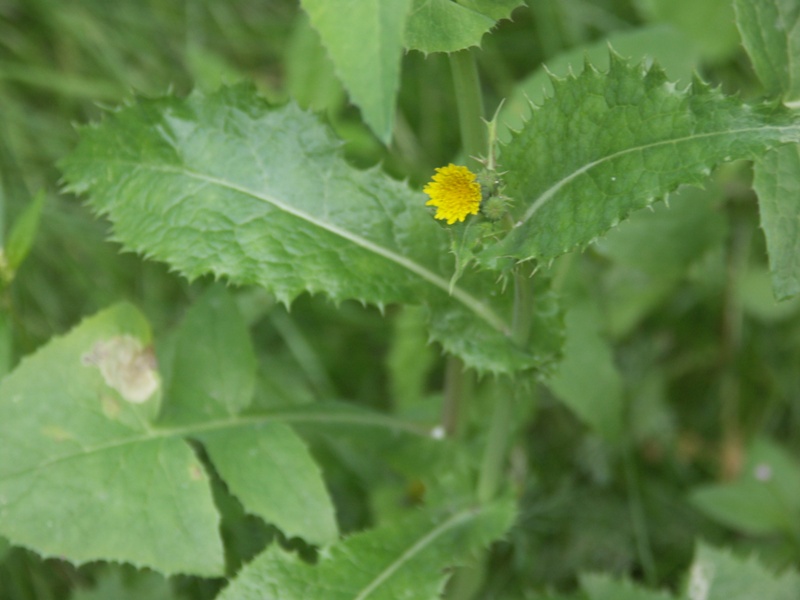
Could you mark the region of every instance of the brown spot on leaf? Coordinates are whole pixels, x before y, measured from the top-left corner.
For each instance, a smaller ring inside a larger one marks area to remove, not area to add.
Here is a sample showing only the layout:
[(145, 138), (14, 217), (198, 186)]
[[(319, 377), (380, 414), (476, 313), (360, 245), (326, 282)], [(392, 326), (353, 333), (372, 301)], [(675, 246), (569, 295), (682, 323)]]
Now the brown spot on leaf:
[(138, 338), (128, 335), (122, 335), (99, 341), (82, 358), (82, 364), (98, 368), (106, 384), (118, 392), (126, 400), (133, 403), (143, 403), (156, 392), (160, 384), (155, 356), (151, 347), (143, 347)]

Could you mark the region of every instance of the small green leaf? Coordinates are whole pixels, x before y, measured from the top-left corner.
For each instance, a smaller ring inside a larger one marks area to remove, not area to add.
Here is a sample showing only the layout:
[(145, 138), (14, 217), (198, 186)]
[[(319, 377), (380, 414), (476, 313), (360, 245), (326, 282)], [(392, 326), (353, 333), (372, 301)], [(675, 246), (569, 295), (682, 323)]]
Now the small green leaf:
[(448, 568), (459, 564), (478, 550), (504, 534), (514, 520), (514, 508), (511, 502), (500, 501), (481, 507), (473, 507), (446, 513), (428, 510), (353, 536), (329, 548), (315, 565), (310, 565), (273, 545), (248, 565), (220, 596), (220, 600), (250, 600), (271, 598), (283, 600), (307, 600), (311, 598), (323, 598), (327, 600), (394, 600), (407, 599), (432, 600), (439, 597), (448, 576)]
[(340, 78), (355, 104), (361, 108), (365, 121), (380, 139), (387, 143), (391, 136), (395, 109), (395, 95), (399, 86), (401, 60), (403, 49), (403, 35), (407, 16), (412, 0), (394, 0), (387, 2), (380, 0), (302, 0), (301, 4), (308, 14), (312, 24), (319, 33)]
[(169, 392), (169, 403), (165, 406), (160, 421), (166, 424), (184, 424), (235, 415), (250, 404), (255, 386), (256, 359), (248, 331), (234, 301), (223, 285), (210, 287), (189, 309), (178, 331), (174, 351)]
[(497, 20), (509, 17), (513, 9), (521, 4), (521, 0), (465, 0), (458, 3), (451, 0), (414, 0), (413, 7), (409, 16), (405, 34), (405, 44), (407, 48), (421, 51), (425, 53), (436, 52), (455, 52), (473, 46), (479, 46), (482, 38), (495, 24)]
[[(0, 463), (0, 532), (16, 544), (27, 546), (46, 556), (60, 556), (77, 563), (102, 559), (150, 566), (166, 573), (191, 573), (206, 576), (220, 575), (224, 567), (223, 552), (217, 529), (218, 519), (203, 466), (183, 439), (156, 435), (146, 420), (147, 407), (160, 393), (149, 347), (149, 328), (142, 315), (129, 305), (119, 305), (86, 320), (65, 337), (54, 340), (23, 361), (0, 385), (0, 437), (3, 441), (3, 459)], [(141, 398), (149, 389), (151, 398)]]
[(505, 193), (513, 199), (516, 210), (515, 227), (503, 240), (483, 251), (478, 258), (490, 268), (503, 258), (547, 260), (590, 242), (636, 210), (674, 190), (680, 184), (701, 184), (716, 165), (731, 160), (756, 158), (781, 143), (800, 140), (798, 117), (782, 107), (743, 105), (738, 99), (726, 97), (696, 80), (688, 91), (680, 91), (667, 81), (662, 69), (628, 65), (614, 54), (608, 73), (601, 73), (588, 65), (580, 75), (554, 81), (554, 93), (502, 150), (500, 165), (507, 172)]
[(763, 439), (755, 441), (749, 451), (741, 476), (735, 482), (710, 485), (695, 489), (691, 495), (691, 502), (711, 517), (735, 529), (754, 534), (766, 534), (779, 533), (792, 534), (796, 531), (797, 517), (800, 512), (800, 464), (782, 448), (767, 440)]
[(800, 4), (795, 0), (735, 0), (736, 23), (741, 34), (743, 44), (749, 55), (757, 74), (764, 84), (768, 94), (780, 97), (788, 102), (800, 100)]
[(751, 600), (758, 598), (773, 600), (796, 600), (800, 595), (800, 575), (794, 570), (788, 571), (780, 575), (773, 575), (754, 559), (741, 559), (726, 551), (716, 549), (699, 543), (690, 572), (685, 594), (688, 600)]
[(12, 228), (8, 238), (5, 250), (5, 256), (8, 267), (12, 274), (17, 270), (30, 251), (39, 227), (39, 223), (46, 195), (44, 190), (40, 190), (31, 202), (20, 215)]
[(342, 159), (340, 145), (316, 119), (291, 104), (275, 111), (248, 86), (237, 86), (206, 95), (196, 92), (184, 100), (165, 98), (141, 101), (109, 116), (102, 124), (82, 129), (80, 146), (61, 163), (71, 191), (90, 193), (90, 205), (113, 221), (115, 237), (129, 248), (166, 262), (191, 278), (206, 274), (223, 275), (238, 284), (259, 284), (287, 303), (302, 292), (323, 292), (335, 300), (354, 299), (382, 306), (391, 303), (423, 304), (431, 310), (432, 337), (470, 366), (483, 371), (509, 372), (551, 362), (551, 347), (520, 348), (510, 340), (511, 290), (503, 290), (492, 273), (467, 272), (451, 290), (453, 259), (448, 250), (448, 235), (424, 206), (424, 196), (376, 170), (356, 171)]
[(231, 492), (237, 497), (248, 512), (259, 516), (276, 525), (289, 537), (298, 536), (312, 543), (323, 545), (332, 543), (338, 536), (333, 506), (324, 485), (320, 471), (303, 442), (291, 428), (281, 423), (263, 423), (250, 427), (204, 433), (199, 436), (215, 467)]
[(625, 579), (618, 580), (606, 574), (587, 574), (580, 576), (581, 588), (586, 592), (589, 600), (672, 600), (673, 596), (666, 592), (650, 590), (636, 585)]
[(623, 393), (622, 380), (614, 364), (610, 346), (601, 336), (600, 330), (601, 318), (598, 310), (588, 300), (572, 307), (566, 316), (566, 340), (564, 348), (564, 357), (547, 383), (553, 393), (589, 425), (611, 442), (618, 440), (622, 429)]
[(753, 185), (759, 199), (759, 208), (762, 226), (766, 239), (774, 292), (777, 299), (785, 299), (800, 293), (800, 146), (796, 144), (787, 144), (764, 154), (755, 164)]

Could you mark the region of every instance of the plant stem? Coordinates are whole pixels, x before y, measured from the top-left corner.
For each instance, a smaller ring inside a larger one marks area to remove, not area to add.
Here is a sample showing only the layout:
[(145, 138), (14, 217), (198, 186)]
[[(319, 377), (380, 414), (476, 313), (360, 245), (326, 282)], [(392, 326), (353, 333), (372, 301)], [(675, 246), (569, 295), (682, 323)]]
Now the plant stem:
[(460, 421), (460, 407), (464, 393), (464, 381), (465, 375), (462, 362), (456, 356), (448, 356), (445, 367), (444, 401), (441, 421), (445, 432), (448, 437), (454, 437), (458, 432), (458, 425)]
[[(477, 69), (474, 58), (468, 49), (450, 55), (450, 62), (456, 98), (461, 136), (464, 151), (467, 155), (476, 157), (486, 153), (487, 134), (483, 119), (483, 103)], [(464, 382), (463, 364), (456, 357), (448, 357), (445, 377), (444, 404), (442, 414), (442, 425), (448, 435), (452, 436), (457, 434), (461, 404), (463, 400)], [(471, 158), (470, 162), (478, 163)], [(475, 169), (474, 164), (469, 165)]]
[(486, 447), (484, 453), (479, 476), (477, 495), (479, 503), (487, 503), (495, 497), (500, 486), (506, 454), (512, 419), (512, 403), (513, 395), (510, 390), (498, 382), (494, 396), (494, 405)]
[[(501, 385), (499, 381), (495, 387), (494, 407), (486, 446), (481, 467), (478, 486), (478, 500), (482, 503), (492, 500), (499, 489), (512, 426), (514, 396), (512, 387)], [(518, 265), (515, 271), (514, 284), (513, 330), (512, 337), (515, 343), (523, 345), (527, 342), (530, 333), (532, 305), (531, 281)]]
[(641, 496), (640, 484), (633, 454), (633, 441), (626, 438), (623, 453), (624, 470), (628, 493), (629, 510), (637, 552), (646, 581), (651, 586), (657, 584), (657, 575), (654, 557), (652, 551), (646, 517)]
[(487, 155), (487, 132), (484, 123), (484, 108), (477, 68), (470, 50), (463, 50), (449, 55), (454, 84), (462, 143), (465, 154), (471, 159), (470, 167), (475, 168), (478, 163), (475, 158)]
[(744, 438), (740, 417), (740, 377), (737, 366), (741, 349), (742, 308), (739, 293), (739, 279), (749, 257), (749, 245), (752, 233), (745, 214), (746, 206), (742, 206), (743, 202), (733, 199), (727, 204), (731, 232), (726, 254), (726, 276), (721, 333), (720, 360), (721, 373), (720, 378), (720, 414), (721, 428), (720, 473), (721, 479), (727, 481), (735, 479), (742, 470), (744, 459)]

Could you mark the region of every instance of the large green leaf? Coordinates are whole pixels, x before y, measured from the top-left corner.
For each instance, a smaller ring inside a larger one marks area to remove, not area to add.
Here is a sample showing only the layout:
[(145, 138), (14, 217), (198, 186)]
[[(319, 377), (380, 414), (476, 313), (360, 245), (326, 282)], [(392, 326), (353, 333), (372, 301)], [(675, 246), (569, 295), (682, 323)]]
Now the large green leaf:
[[(302, 424), (350, 428), (373, 427), (427, 435), (423, 428), (349, 407), (323, 404), (235, 414), (218, 411), (219, 399), (204, 393), (197, 396), (197, 411), (168, 410), (172, 392), (179, 401), (191, 400), (177, 388), (189, 367), (199, 378), (204, 371), (215, 372), (212, 363), (226, 352), (242, 357), (241, 349), (219, 346), (193, 366), (177, 360), (165, 402), (169, 422), (152, 422), (161, 394), (147, 324), (141, 314), (129, 305), (120, 305), (88, 319), (63, 338), (55, 339), (26, 359), (0, 383), (0, 436), (4, 460), (0, 461), (0, 535), (47, 556), (59, 556), (77, 563), (102, 559), (128, 562), (168, 573), (188, 573), (205, 576), (222, 575), (225, 565), (217, 515), (204, 466), (194, 454), (189, 438), (204, 443), (219, 474), (247, 510), (270, 521), (290, 535), (297, 535), (317, 544), (329, 543), (337, 536), (332, 507), (319, 472), (303, 444), (287, 425)], [(236, 322), (217, 290), (203, 297), (192, 310), (230, 324)], [(220, 324), (203, 339), (192, 332), (178, 331), (178, 337), (209, 345), (235, 337), (219, 333)], [(220, 389), (247, 391), (249, 384), (227, 385)], [(190, 313), (182, 328), (199, 326)], [(220, 309), (209, 314), (210, 305)]]
[(749, 54), (755, 70), (770, 95), (782, 97), (786, 101), (800, 101), (800, 4), (795, 0), (735, 0), (736, 22), (741, 34), (743, 44)]
[(800, 576), (794, 569), (779, 575), (772, 574), (754, 559), (742, 559), (734, 556), (728, 552), (699, 544), (690, 571), (685, 594), (688, 600), (751, 600), (757, 598), (773, 600), (796, 600), (800, 595)]
[(148, 327), (142, 316), (129, 305), (117, 306), (87, 320), (64, 338), (55, 339), (26, 360), (0, 384), (0, 437), (3, 441), (3, 459), (0, 463), (0, 531), (14, 543), (28, 546), (47, 556), (62, 556), (76, 562), (105, 559), (152, 566), (166, 573), (185, 572), (208, 576), (221, 574), (224, 566), (222, 547), (217, 531), (218, 519), (203, 466), (181, 437), (159, 435), (147, 420), (147, 405), (156, 402), (161, 390), (153, 366)]
[(478, 550), (504, 534), (514, 519), (514, 505), (507, 501), (500, 501), (481, 507), (477, 506), (446, 513), (439, 511), (425, 511), (366, 532), (357, 534), (330, 548), (313, 566), (273, 546), (249, 564), (221, 595), (219, 600), (307, 600), (314, 597), (334, 600), (433, 600), (439, 597), (448, 576), (447, 569), (462, 562)]
[(497, 20), (509, 17), (513, 9), (521, 4), (521, 0), (464, 0), (460, 2), (449, 0), (414, 0), (412, 9), (407, 22), (405, 36), (405, 45), (409, 48), (427, 53), (434, 52), (454, 52), (473, 46), (479, 46), (482, 38), (495, 24)]
[(580, 75), (554, 81), (554, 96), (533, 112), (532, 117), (502, 150), (501, 165), (506, 172), (506, 192), (516, 204), (514, 227), (505, 238), (479, 255), (483, 263), (493, 266), (500, 257), (549, 259), (588, 243), (634, 212), (682, 184), (700, 184), (717, 164), (730, 160), (755, 158), (779, 144), (800, 139), (799, 118), (780, 106), (744, 106), (738, 99), (726, 97), (696, 80), (686, 92), (675, 89), (659, 67), (632, 66), (613, 55), (608, 73), (601, 73), (588, 65)]
[(102, 124), (83, 129), (78, 149), (61, 163), (71, 191), (89, 194), (91, 205), (113, 221), (115, 237), (131, 249), (166, 262), (191, 278), (204, 274), (224, 275), (238, 283), (263, 285), (286, 303), (303, 291), (324, 292), (336, 301), (351, 298), (381, 306), (395, 302), (427, 305), (432, 310), (433, 336), (447, 350), (460, 356), (469, 367), (503, 373), (540, 364), (550, 356), (551, 348), (521, 350), (510, 341), (511, 290), (502, 291), (492, 274), (466, 274), (450, 292), (449, 282), (453, 267), (446, 230), (433, 220), (422, 195), (377, 170), (357, 171), (342, 159), (339, 144), (315, 118), (290, 105), (274, 111), (247, 86), (237, 86), (207, 96), (197, 92), (184, 100), (169, 98), (141, 101), (109, 116)]
[(613, 32), (601, 40), (579, 46), (547, 59), (545, 63), (516, 85), (512, 93), (503, 103), (498, 121), (499, 129), (499, 139), (506, 141), (510, 138), (509, 130), (520, 129), (530, 117), (533, 105), (541, 104), (553, 90), (552, 74), (561, 77), (580, 72), (587, 60), (600, 71), (608, 69), (610, 56), (609, 46), (622, 56), (632, 59), (655, 62), (665, 70), (670, 80), (688, 83), (699, 61), (698, 52), (686, 35), (672, 26), (660, 24)]
[(399, 86), (401, 60), (406, 17), (411, 5), (411, 0), (394, 0), (387, 2), (380, 0), (302, 0), (301, 4), (308, 14), (312, 24), (319, 33), (339, 76), (354, 102), (361, 108), (365, 121), (384, 142), (388, 142), (392, 132), (396, 93)]

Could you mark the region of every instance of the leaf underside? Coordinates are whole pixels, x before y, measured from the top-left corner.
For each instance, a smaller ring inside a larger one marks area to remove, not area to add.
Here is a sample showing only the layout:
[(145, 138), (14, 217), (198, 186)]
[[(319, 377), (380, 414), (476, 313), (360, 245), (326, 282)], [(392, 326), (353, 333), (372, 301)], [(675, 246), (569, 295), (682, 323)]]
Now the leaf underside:
[(591, 242), (626, 217), (683, 184), (701, 184), (716, 165), (732, 160), (757, 158), (773, 147), (800, 139), (799, 119), (781, 106), (752, 107), (712, 89), (696, 79), (686, 91), (677, 90), (657, 65), (648, 69), (628, 64), (612, 53), (608, 74), (599, 72), (587, 64), (581, 75), (553, 80), (554, 95), (534, 110), (531, 118), (502, 150), (501, 167), (505, 172), (506, 192), (515, 202), (515, 227), (503, 240), (483, 251), (478, 259), (486, 266), (496, 266), (499, 258), (547, 260)]

